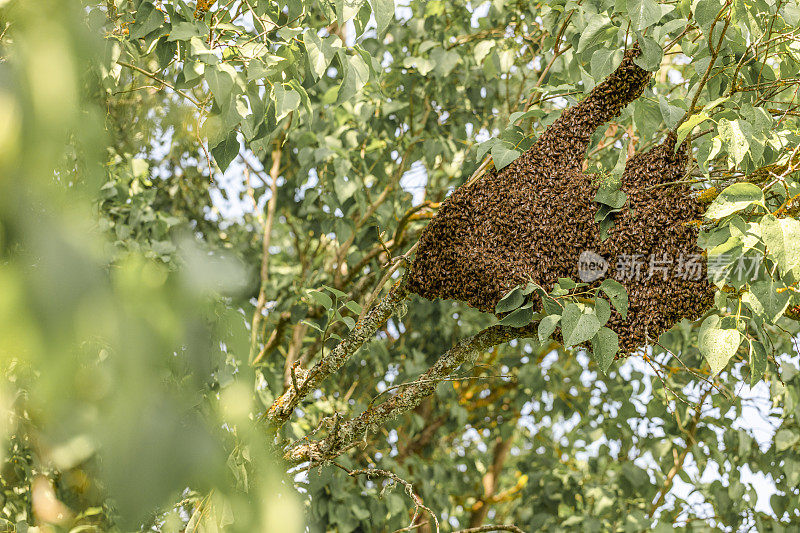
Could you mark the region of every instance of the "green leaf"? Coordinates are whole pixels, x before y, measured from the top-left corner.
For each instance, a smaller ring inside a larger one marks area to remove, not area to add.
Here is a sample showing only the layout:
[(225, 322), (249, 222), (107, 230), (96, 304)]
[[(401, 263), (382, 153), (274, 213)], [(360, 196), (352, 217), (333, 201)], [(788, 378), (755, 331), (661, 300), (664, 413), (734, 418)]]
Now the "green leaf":
[[(627, 161), (627, 156), (630, 139), (619, 152), (616, 162), (611, 172), (611, 178), (613, 181), (615, 188), (618, 189), (621, 185), (621, 180)], [(619, 208), (614, 209), (618, 209), (622, 207), (620, 204)]]
[(491, 149), (492, 158), (496, 169), (499, 170), (507, 166), (515, 160), (521, 155), (521, 151), (511, 147), (508, 143), (501, 141), (494, 144)]
[(788, 3), (784, 3), (782, 8), (784, 21), (790, 26), (797, 26), (800, 22), (800, 3), (796, 2), (793, 3), (789, 2)]
[(785, 285), (771, 280), (754, 282), (750, 287), (750, 290), (742, 295), (742, 301), (749, 305), (753, 312), (770, 323), (775, 323), (784, 312), (789, 303), (792, 294), (787, 290), (778, 293), (778, 289), (785, 289)]
[(800, 222), (793, 219), (778, 219), (772, 215), (765, 215), (760, 222), (762, 237), (770, 255), (776, 262), (782, 275), (787, 275), (800, 265)]
[(741, 342), (741, 336), (738, 330), (734, 329), (721, 329), (720, 325), (721, 321), (719, 316), (715, 315), (711, 315), (703, 321), (698, 336), (698, 346), (701, 353), (709, 364), (712, 372), (715, 375), (725, 368), (730, 359), (736, 352)]
[(662, 17), (662, 12), (658, 2), (654, 0), (627, 0), (628, 14), (632, 24), (632, 29), (639, 31), (646, 29), (659, 21)]
[(512, 113), (509, 117), (509, 124), (513, 124), (519, 120), (537, 116), (541, 113), (541, 110), (533, 108), (526, 111), (519, 111)]
[(579, 44), (578, 42), (577, 52), (581, 52), (585, 49), (594, 46), (602, 41), (606, 30), (608, 30), (612, 28), (610, 19), (604, 15), (594, 15), (590, 20), (587, 26), (580, 33)]
[(599, 288), (608, 296), (613, 306), (620, 314), (623, 319), (626, 318), (629, 305), (628, 295), (624, 286), (615, 280), (611, 279), (606, 279), (601, 284)]
[(187, 82), (194, 80), (203, 75), (205, 70), (205, 64), (199, 61), (195, 61), (187, 60), (184, 64), (183, 72), (184, 78)]
[(334, 191), (339, 202), (343, 204), (345, 202), (355, 194), (359, 187), (357, 182), (351, 177), (345, 180), (345, 176), (337, 175), (334, 179)]
[(238, 156), (240, 149), (240, 145), (237, 136), (237, 132), (234, 130), (229, 133), (225, 139), (211, 149), (211, 154), (220, 170), (223, 172), (227, 169), (231, 162)]
[(333, 306), (333, 302), (331, 298), (326, 294), (320, 291), (315, 290), (313, 291), (308, 291), (309, 297), (317, 304), (327, 309), (331, 309)]
[(530, 280), (526, 285), (522, 291), (522, 294), (527, 296), (535, 291), (542, 295), (546, 295), (546, 293), (542, 287), (536, 283)]
[(622, 54), (621, 50), (615, 49), (609, 49), (601, 48), (594, 52), (591, 58), (590, 65), (591, 76), (598, 82), (612, 73), (621, 60)]
[(403, 60), (403, 66), (407, 68), (415, 68), (420, 75), (425, 76), (432, 71), (435, 65), (430, 59), (421, 57), (408, 57)]
[(565, 346), (576, 346), (591, 339), (598, 331), (601, 327), (597, 317), (593, 312), (589, 313), (583, 312), (575, 303), (570, 303), (564, 309), (562, 314), (561, 327)]
[[(688, 23), (687, 18), (675, 18), (654, 29), (653, 36), (659, 42), (664, 38), (671, 34), (677, 33), (678, 29), (683, 30)], [(662, 16), (671, 11), (674, 10), (674, 6), (672, 6), (661, 4), (662, 12)], [(664, 8), (669, 8), (669, 10), (665, 12)]]
[(337, 98), (337, 105), (347, 101), (362, 89), (369, 79), (370, 74), (369, 67), (358, 54), (348, 56), (342, 50), (339, 55), (342, 66), (344, 70), (344, 75)]
[(498, 138), (494, 137), (478, 144), (476, 151), (476, 158), (480, 160), (484, 157), (486, 153), (490, 151), (493, 146), (501, 141)]
[(197, 59), (209, 65), (217, 65), (220, 61), (218, 57), (207, 45), (200, 37), (194, 37), (189, 40), (189, 51), (191, 55), (196, 56)]
[(280, 120), (299, 107), (301, 100), (301, 95), (293, 89), (277, 82), (274, 87), (274, 93), (276, 120)]
[(569, 278), (559, 278), (557, 283), (560, 288), (568, 290), (572, 290), (578, 287), (578, 284), (573, 280)]
[(671, 104), (667, 98), (663, 96), (659, 96), (659, 106), (662, 116), (664, 122), (669, 129), (675, 129), (679, 121), (685, 113), (681, 108)]
[(701, 112), (692, 115), (678, 127), (677, 134), (677, 145), (680, 145), (692, 130), (698, 125), (707, 120), (711, 119), (706, 113), (701, 111)]
[(594, 199), (596, 202), (604, 204), (616, 209), (622, 208), (627, 200), (626, 194), (620, 190), (618, 186), (608, 185), (603, 185), (599, 187)]
[(775, 436), (775, 444), (777, 452), (781, 452), (788, 449), (800, 440), (800, 435), (799, 435), (790, 429), (786, 428), (778, 431)]
[(522, 305), (524, 301), (523, 289), (518, 285), (509, 292), (496, 304), (495, 311), (497, 313), (505, 313), (516, 309)]
[(720, 219), (742, 210), (754, 204), (763, 205), (764, 197), (762, 190), (757, 186), (751, 183), (736, 183), (723, 190), (714, 200), (705, 213), (705, 217), (709, 219)]
[(326, 290), (331, 293), (336, 297), (340, 299), (344, 299), (348, 298), (348, 295), (344, 292), (330, 286), (326, 285), (323, 284), (322, 287)]
[(303, 40), (306, 48), (310, 69), (316, 80), (326, 73), (326, 71), (335, 54), (335, 50), (330, 41), (336, 40), (336, 36), (328, 36), (323, 39), (319, 37), (315, 31), (311, 29), (307, 29), (303, 35)]
[(695, 7), (694, 16), (695, 20), (706, 33), (714, 21), (717, 15), (723, 6), (718, 0), (699, 0)]
[(349, 301), (345, 303), (345, 306), (356, 315), (360, 315), (363, 309), (361, 305), (354, 301)]
[(603, 373), (606, 374), (619, 350), (619, 341), (617, 333), (606, 327), (601, 327), (592, 340), (592, 357), (598, 365)]
[(185, 41), (191, 39), (191, 37), (202, 36), (206, 33), (207, 29), (199, 23), (183, 21), (173, 25), (167, 40), (170, 41)]
[(134, 22), (129, 26), (129, 38), (136, 39), (142, 38), (162, 26), (165, 21), (163, 13), (150, 2), (142, 2), (137, 9)]
[(719, 120), (718, 129), (719, 133), (718, 136), (726, 146), (729, 154), (734, 164), (738, 165), (746, 156), (750, 146), (748, 141), (740, 125), (739, 120), (731, 121), (723, 118)]
[(206, 72), (205, 79), (208, 84), (216, 102), (222, 109), (227, 109), (232, 99), (232, 93), (235, 83), (236, 72), (230, 65), (222, 63), (217, 65), (210, 65), (206, 67), (205, 72)]
[(662, 120), (662, 115), (659, 104), (648, 99), (639, 98), (632, 104), (633, 108), (634, 122), (640, 137), (645, 138), (649, 138), (653, 137), (660, 127)]
[(302, 320), (301, 323), (306, 325), (317, 331), (324, 334), (324, 330), (316, 324), (315, 323), (308, 320)]
[(601, 325), (605, 325), (610, 318), (611, 312), (611, 306), (609, 302), (605, 299), (601, 297), (597, 297), (595, 300), (595, 304), (594, 306), (596, 315)]
[(710, 111), (729, 99), (731, 96), (722, 96), (706, 104), (702, 109), (703, 112), (707, 112)]
[(445, 50), (441, 47), (437, 47), (430, 53), (430, 59), (434, 62), (436, 74), (442, 77), (447, 77), (452, 71), (461, 61), (461, 57), (458, 52), (451, 50)]
[(563, 311), (563, 306), (559, 304), (557, 300), (545, 294), (546, 295), (542, 295), (542, 299), (543, 309), (545, 313), (550, 314), (561, 314)]
[(532, 307), (523, 307), (512, 312), (497, 323), (500, 325), (508, 326), (518, 328), (526, 326), (532, 322), (534, 315), (534, 311)]
[(485, 58), (491, 51), (494, 47), (496, 43), (494, 40), (484, 40), (475, 45), (473, 53), (474, 53), (475, 60), (478, 65), (482, 64), (482, 63)]
[(336, 14), (338, 24), (342, 26), (356, 15), (364, 2), (364, 0), (335, 0)]
[(377, 27), (376, 30), (379, 37), (383, 35), (389, 24), (394, 19), (395, 13), (395, 6), (393, 0), (369, 0), (376, 22)]
[(312, 112), (310, 99), (304, 87), (300, 83), (297, 79), (291, 79), (287, 84), (292, 90), (300, 96), (300, 101), (306, 113), (310, 116)]
[(538, 326), (538, 335), (540, 342), (544, 342), (548, 338), (551, 336), (557, 325), (561, 320), (561, 316), (556, 314), (545, 316), (541, 321)]
[(663, 50), (660, 44), (654, 39), (650, 37), (641, 35), (637, 31), (637, 39), (640, 45), (641, 55), (634, 59), (634, 63), (643, 69), (652, 72), (659, 70), (663, 56)]
[(750, 385), (752, 389), (761, 379), (766, 371), (767, 361), (767, 355), (766, 350), (762, 343), (756, 340), (749, 339), (750, 345), (750, 368), (751, 372)]

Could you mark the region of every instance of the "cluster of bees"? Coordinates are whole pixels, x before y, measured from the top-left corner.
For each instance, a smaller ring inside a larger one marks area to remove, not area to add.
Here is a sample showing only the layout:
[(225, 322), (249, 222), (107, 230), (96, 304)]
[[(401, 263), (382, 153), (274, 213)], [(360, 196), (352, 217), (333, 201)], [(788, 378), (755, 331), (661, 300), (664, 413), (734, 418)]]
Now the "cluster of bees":
[[(619, 114), (623, 107), (641, 95), (651, 76), (632, 61), (641, 52), (635, 47), (627, 51), (620, 66), (579, 103), (563, 112), (526, 153), (500, 171), (492, 171), (476, 182), (458, 189), (447, 199), (422, 235), (409, 278), (411, 291), (429, 299), (457, 299), (483, 311), (492, 312), (497, 302), (513, 287), (531, 280), (549, 290), (561, 277), (579, 281), (578, 268), (580, 252), (591, 251), (600, 254), (612, 266), (606, 276), (614, 278), (614, 267), (621, 257), (681, 257), (701, 254), (696, 244), (697, 227), (689, 222), (701, 218), (703, 210), (688, 186), (674, 183), (682, 178), (688, 158), (686, 145), (675, 151), (675, 137), (671, 133), (661, 144), (628, 160), (620, 184), (627, 197), (625, 208), (616, 215), (607, 239), (602, 240), (594, 217), (599, 179), (581, 171), (591, 135), (601, 125)], [(618, 333), (622, 354), (627, 354), (655, 339), (682, 318), (696, 319), (713, 303), (713, 290), (704, 272), (697, 280), (679, 276), (677, 263), (665, 274), (619, 280), (628, 290), (629, 310), (625, 320), (613, 310), (609, 326)]]

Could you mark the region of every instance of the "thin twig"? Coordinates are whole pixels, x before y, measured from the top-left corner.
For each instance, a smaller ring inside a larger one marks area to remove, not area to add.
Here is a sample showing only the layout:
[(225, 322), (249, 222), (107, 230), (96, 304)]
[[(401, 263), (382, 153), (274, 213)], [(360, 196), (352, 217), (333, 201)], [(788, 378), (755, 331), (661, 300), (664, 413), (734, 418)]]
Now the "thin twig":
[(676, 454), (674, 465), (667, 475), (665, 482), (654, 502), (649, 512), (649, 517), (652, 518), (656, 511), (663, 503), (667, 494), (672, 486), (672, 482), (676, 474), (681, 470), (692, 445), (695, 445), (695, 435), (702, 413), (702, 407), (708, 395), (713, 390), (710, 386), (703, 394), (696, 405), (695, 413), (686, 432), (685, 443), (684, 449), (678, 457)]
[(197, 107), (202, 110), (204, 107), (201, 103), (187, 93), (175, 87), (175, 86), (151, 73), (137, 66), (127, 63), (123, 61), (117, 60), (116, 63), (122, 66), (138, 72), (169, 88), (178, 94), (191, 102)]
[(378, 477), (383, 477), (400, 484), (404, 486), (406, 494), (410, 497), (416, 507), (409, 528), (413, 526), (420, 514), (420, 508), (428, 513), (434, 522), (437, 533), (439, 532), (439, 524), (438, 519), (431, 509), (425, 506), (421, 498), (415, 491), (411, 483), (401, 478), (394, 473), (388, 470), (372, 468), (355, 470), (351, 470), (334, 461), (334, 465), (348, 473), (349, 476), (354, 477), (364, 475), (369, 478)]
[(420, 241), (417, 241), (404, 255), (394, 258), (390, 268), (386, 271), (377, 285), (366, 301), (358, 318), (359, 323), (362, 320), (375, 301), (385, 285), (391, 277), (403, 264), (408, 262), (409, 258), (415, 251)]

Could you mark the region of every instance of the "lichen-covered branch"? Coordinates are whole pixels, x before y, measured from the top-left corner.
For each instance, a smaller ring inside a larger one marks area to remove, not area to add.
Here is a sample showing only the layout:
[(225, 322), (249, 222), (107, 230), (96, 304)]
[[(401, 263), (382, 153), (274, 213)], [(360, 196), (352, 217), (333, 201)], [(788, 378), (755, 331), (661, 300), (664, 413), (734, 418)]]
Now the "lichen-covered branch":
[(477, 527), (473, 527), (456, 531), (453, 533), (482, 533), (489, 532), (506, 531), (514, 533), (523, 533), (522, 529), (518, 527), (513, 525), (508, 524), (506, 525), (488, 525)]
[(375, 431), (384, 423), (414, 408), (427, 397), (433, 394), (438, 384), (449, 377), (459, 367), (465, 363), (474, 362), (483, 351), (492, 346), (506, 342), (519, 336), (520, 330), (502, 326), (492, 326), (458, 343), (440, 357), (434, 365), (418, 379), (402, 389), (388, 400), (368, 409), (357, 418), (334, 424), (328, 436), (319, 441), (302, 441), (286, 450), (284, 456), (287, 461), (297, 463), (307, 461), (323, 462), (331, 460), (363, 439), (369, 431)]
[[(439, 533), (439, 524), (437, 516), (431, 509), (424, 505), (422, 499), (416, 492), (411, 483), (401, 478), (394, 473), (388, 470), (372, 468), (355, 470), (350, 470), (336, 462), (336, 466), (344, 470), (352, 477), (363, 475), (370, 479), (377, 477), (382, 477), (388, 479), (394, 484), (402, 484), (406, 493), (415, 505), (414, 514), (411, 520), (411, 525), (398, 531), (410, 530), (418, 527), (417, 520), (420, 516), (420, 511), (423, 510), (430, 516), (434, 523), (436, 532)], [(384, 486), (381, 495), (381, 497), (387, 487)]]
[(274, 401), (267, 414), (267, 418), (275, 425), (281, 425), (286, 421), (302, 399), (318, 387), (323, 380), (338, 370), (355, 351), (374, 335), (377, 330), (384, 325), (393, 312), (408, 296), (407, 279), (404, 277), (395, 283), (387, 295), (382, 298), (356, 325), (354, 329), (332, 350), (326, 354), (310, 370), (306, 371), (298, 367), (294, 368), (292, 374), (292, 385), (279, 397)]

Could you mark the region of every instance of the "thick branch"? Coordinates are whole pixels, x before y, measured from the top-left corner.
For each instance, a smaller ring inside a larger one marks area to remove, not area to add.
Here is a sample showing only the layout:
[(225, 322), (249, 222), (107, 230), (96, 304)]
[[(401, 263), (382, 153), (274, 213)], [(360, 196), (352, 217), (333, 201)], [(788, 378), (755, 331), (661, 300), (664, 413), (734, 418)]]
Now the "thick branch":
[(253, 360), (252, 364), (256, 365), (260, 363), (266, 355), (278, 345), (282, 338), (283, 333), (291, 317), (290, 312), (284, 312), (279, 315), (278, 320), (268, 339), (267, 340), (257, 356)]
[(474, 506), (470, 520), (470, 527), (475, 528), (481, 526), (487, 517), (491, 502), (497, 491), (498, 481), (508, 454), (512, 446), (513, 440), (509, 438), (498, 438), (495, 445), (492, 464), (482, 479), (484, 493), (478, 505)]
[(379, 328), (384, 325), (396, 307), (400, 305), (408, 295), (408, 291), (406, 279), (402, 277), (391, 289), (388, 294), (377, 303), (355, 327), (346, 338), (327, 354), (312, 368), (306, 372), (299, 368), (295, 369), (293, 383), (291, 387), (275, 400), (267, 415), (268, 419), (275, 425), (281, 425), (286, 421), (302, 399), (318, 387), (325, 378), (337, 371), (356, 350), (374, 335)]
[(277, 201), (277, 182), (280, 172), (280, 167), (282, 152), (279, 140), (275, 145), (271, 155), (272, 163), (269, 174), (270, 178), (270, 189), (271, 195), (268, 200), (266, 219), (264, 223), (262, 245), (262, 261), (260, 273), (260, 288), (256, 306), (253, 317), (251, 329), (250, 354), (250, 360), (255, 363), (256, 353), (258, 346), (259, 327), (263, 316), (263, 312), (266, 301), (266, 290), (269, 272), (269, 251), (273, 224)]
[(368, 409), (358, 417), (336, 425), (327, 437), (318, 441), (304, 441), (288, 449), (284, 456), (286, 460), (293, 462), (315, 461), (322, 462), (333, 459), (365, 437), (368, 431), (375, 430), (382, 424), (414, 408), (428, 396), (432, 395), (439, 383), (446, 379), (461, 365), (468, 362), (474, 362), (483, 351), (490, 347), (510, 340), (519, 336), (519, 330), (502, 326), (492, 326), (458, 343), (440, 357), (436, 363), (417, 380), (404, 387), (398, 393), (379, 405)]
[(709, 48), (711, 51), (711, 59), (698, 85), (688, 110), (675, 127), (676, 129), (694, 113), (702, 90), (708, 80), (724, 41), (725, 34), (729, 26), (730, 20), (730, 13), (726, 18), (716, 49), (713, 45), (711, 40), (714, 28), (727, 8), (729, 7), (730, 3), (726, 3), (719, 11), (709, 31), (708, 38)]
[(287, 352), (284, 364), (284, 389), (287, 390), (293, 385), (293, 375), (296, 371), (296, 366), (305, 335), (309, 327), (304, 323), (295, 324), (292, 335), (292, 339)]
[[(448, 419), (448, 415), (443, 415), (427, 423), (420, 433), (414, 438), (405, 444), (399, 447), (396, 459), (401, 465), (410, 455), (418, 453), (426, 446), (430, 443), (436, 433), (444, 424)], [(429, 412), (423, 418), (429, 419)]]
[(514, 525), (488, 525), (477, 527), (473, 527), (456, 531), (453, 533), (482, 533), (487, 532), (508, 531), (514, 533), (524, 533), (522, 529)]

